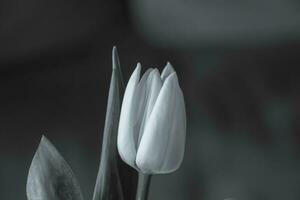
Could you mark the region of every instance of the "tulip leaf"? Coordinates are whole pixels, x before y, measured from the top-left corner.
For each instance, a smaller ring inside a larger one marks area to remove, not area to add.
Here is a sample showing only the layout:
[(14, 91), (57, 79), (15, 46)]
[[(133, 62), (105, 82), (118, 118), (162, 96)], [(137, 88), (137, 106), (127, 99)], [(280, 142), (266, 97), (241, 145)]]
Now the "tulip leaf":
[(113, 47), (112, 54), (112, 66), (113, 70), (116, 70), (117, 74), (119, 88), (121, 93), (123, 93), (124, 87), (125, 87), (124, 84), (122, 73), (122, 72), (119, 59), (117, 51), (117, 48), (115, 47)]
[(123, 195), (121, 183), (118, 170), (117, 159), (116, 139), (117, 137), (120, 108), (119, 81), (120, 83), (120, 71), (119, 64), (118, 58), (116, 56), (115, 49), (114, 47), (113, 54), (113, 69), (112, 73), (108, 99), (104, 131), (103, 136), (103, 140), (100, 165), (94, 191), (93, 200), (123, 200)]
[(102, 142), (101, 162), (100, 163), (98, 174), (94, 191), (93, 200), (130, 200), (134, 198), (136, 189), (135, 190), (135, 186), (137, 181), (137, 176), (134, 176), (136, 172), (133, 170), (122, 161), (121, 160), (117, 151), (117, 139), (121, 101), (124, 89), (124, 84), (119, 60), (116, 47), (114, 47), (112, 53), (112, 73), (109, 91), (106, 115), (105, 124)]
[[(138, 175), (135, 169), (134, 169), (128, 165), (124, 162), (122, 160), (119, 155), (118, 153), (117, 155), (117, 160), (119, 173), (121, 181), (122, 188), (123, 190), (124, 200), (130, 200), (135, 199), (138, 179)], [(112, 55), (113, 69), (116, 69), (118, 75), (118, 79), (120, 95), (120, 101), (123, 97), (125, 86), (123, 79), (121, 68), (120, 64), (116, 47), (114, 47), (113, 50)], [(116, 144), (117, 140), (117, 130), (115, 130), (116, 132), (110, 136), (114, 138)], [(119, 115), (117, 115), (117, 117), (113, 120), (116, 120), (118, 125), (119, 121)], [(119, 113), (121, 105), (119, 105), (118, 107)], [(116, 148), (116, 145), (115, 146), (114, 148)], [(104, 139), (103, 142), (105, 142)]]
[(73, 172), (70, 167), (51, 142), (44, 136), (43, 136), (40, 143), (38, 148), (35, 154), (30, 167), (28, 176), (26, 189), (27, 195), (28, 200), (81, 200), (83, 199), (79, 185), (77, 181)]

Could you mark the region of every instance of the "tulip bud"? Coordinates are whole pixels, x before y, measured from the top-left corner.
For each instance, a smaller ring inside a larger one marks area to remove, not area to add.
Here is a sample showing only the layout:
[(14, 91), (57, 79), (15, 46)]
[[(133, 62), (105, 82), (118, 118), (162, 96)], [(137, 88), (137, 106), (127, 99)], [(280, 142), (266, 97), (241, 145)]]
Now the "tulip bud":
[(176, 73), (169, 62), (160, 75), (158, 69), (148, 69), (140, 79), (141, 66), (139, 63), (128, 81), (123, 100), (120, 117), (117, 142), (118, 150), (122, 160), (139, 171), (145, 174), (150, 174), (169, 173), (178, 169), (183, 159), (185, 146), (186, 128), (186, 117), (184, 99), (182, 91), (179, 85)]

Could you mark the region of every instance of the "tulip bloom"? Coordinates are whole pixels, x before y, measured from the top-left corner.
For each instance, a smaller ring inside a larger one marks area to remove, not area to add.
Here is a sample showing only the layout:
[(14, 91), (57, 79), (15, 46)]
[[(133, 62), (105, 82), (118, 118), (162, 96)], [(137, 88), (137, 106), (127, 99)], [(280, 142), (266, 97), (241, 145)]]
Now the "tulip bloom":
[(183, 159), (185, 146), (186, 128), (186, 117), (184, 99), (182, 91), (179, 85), (176, 73), (169, 62), (160, 75), (158, 69), (148, 69), (140, 79), (141, 66), (139, 63), (129, 80), (125, 92), (122, 105), (119, 124), (117, 143), (119, 154), (124, 162), (145, 174), (150, 174), (169, 173), (178, 169)]

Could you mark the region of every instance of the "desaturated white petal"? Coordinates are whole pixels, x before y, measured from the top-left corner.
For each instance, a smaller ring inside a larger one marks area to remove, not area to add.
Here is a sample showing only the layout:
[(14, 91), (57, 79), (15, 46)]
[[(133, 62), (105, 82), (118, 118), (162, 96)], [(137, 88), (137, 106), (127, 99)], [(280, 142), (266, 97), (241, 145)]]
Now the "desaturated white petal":
[(167, 77), (171, 74), (175, 72), (175, 71), (171, 64), (169, 63), (171, 62), (167, 62), (167, 63), (161, 74), (161, 78), (163, 82), (164, 82)]
[(139, 135), (138, 145), (139, 145), (141, 137), (142, 137), (144, 130), (145, 125), (150, 115), (157, 98), (159, 93), (162, 86), (162, 83), (159, 72), (157, 69), (153, 69), (150, 74), (147, 81), (145, 90), (146, 92), (145, 105), (146, 103), (143, 114), (142, 119)]
[(175, 118), (176, 118), (173, 122), (170, 133), (170, 139), (169, 144), (170, 144), (167, 149), (166, 156), (168, 161), (163, 164), (160, 172), (163, 173), (168, 173), (177, 170), (180, 166), (183, 160), (185, 148), (186, 130), (186, 113), (184, 99), (183, 95), (181, 90), (179, 90), (179, 94), (178, 99), (179, 100), (176, 113), (177, 113)]
[(139, 63), (131, 76), (128, 82), (124, 95), (121, 109), (119, 125), (117, 143), (118, 150), (120, 155), (124, 162), (134, 167), (135, 167), (136, 147), (136, 143), (138, 136), (138, 131), (134, 129), (136, 128), (137, 116), (138, 107), (135, 105), (138, 101), (138, 95), (137, 93), (139, 80), (140, 78), (141, 65)]
[(147, 92), (146, 94), (147, 82), (148, 78), (153, 70), (152, 68), (149, 68), (143, 75), (138, 85), (137, 91), (139, 98), (139, 99), (136, 106), (137, 106), (137, 121), (138, 119), (137, 125), (139, 126), (138, 129), (140, 129), (140, 127), (141, 123), (145, 108), (146, 104), (146, 98)]
[(166, 79), (159, 94), (148, 122), (146, 124), (144, 134), (141, 139), (137, 154), (136, 163), (140, 170), (145, 173), (168, 173), (176, 170), (180, 165), (182, 161), (185, 147), (186, 123), (186, 118), (183, 95), (179, 86), (176, 73), (171, 73)]

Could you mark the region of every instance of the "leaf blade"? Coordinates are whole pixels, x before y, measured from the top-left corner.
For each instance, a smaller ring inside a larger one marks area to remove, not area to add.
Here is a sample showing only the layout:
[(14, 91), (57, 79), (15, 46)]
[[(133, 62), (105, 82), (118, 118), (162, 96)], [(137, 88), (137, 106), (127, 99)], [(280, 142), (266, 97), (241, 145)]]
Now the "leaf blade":
[(29, 170), (26, 188), (27, 196), (28, 200), (81, 200), (83, 199), (81, 191), (78, 183), (72, 170), (68, 164), (56, 149), (52, 143), (44, 136), (43, 136), (40, 143), (38, 148), (35, 154)]
[(119, 63), (117, 55), (116, 48), (113, 48), (113, 66), (111, 79), (108, 98), (107, 109), (106, 114), (105, 125), (103, 134), (103, 138), (100, 164), (97, 177), (93, 196), (93, 200), (123, 200), (123, 194), (119, 174), (117, 163), (117, 153), (116, 144), (118, 125), (119, 121), (120, 107), (120, 90), (119, 86), (121, 81), (120, 78)]

